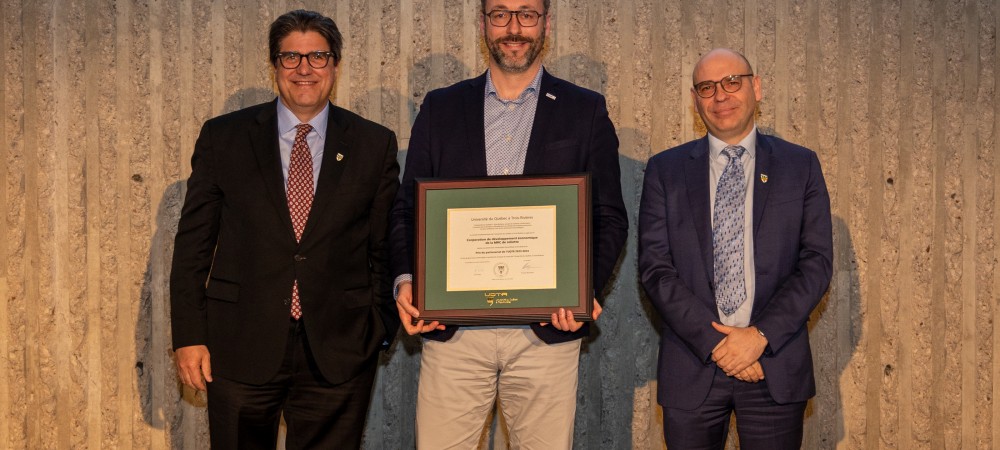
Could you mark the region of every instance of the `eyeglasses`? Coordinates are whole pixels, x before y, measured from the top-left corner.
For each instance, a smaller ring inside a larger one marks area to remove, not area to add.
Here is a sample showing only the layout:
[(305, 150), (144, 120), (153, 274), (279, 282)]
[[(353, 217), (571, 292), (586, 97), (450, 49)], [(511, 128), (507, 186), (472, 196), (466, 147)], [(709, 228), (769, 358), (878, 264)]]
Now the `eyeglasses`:
[(721, 85), (723, 90), (728, 93), (734, 93), (740, 90), (742, 86), (742, 77), (752, 77), (753, 73), (749, 74), (732, 75), (725, 77), (718, 81), (712, 81), (710, 80), (701, 82), (694, 85), (694, 89), (698, 96), (704, 98), (710, 98), (716, 96), (716, 84)]
[(313, 68), (318, 69), (326, 67), (334, 56), (333, 52), (323, 51), (315, 51), (304, 54), (296, 52), (281, 52), (277, 53), (276, 58), (285, 69), (297, 69), (300, 65), (303, 57), (308, 60), (308, 64)]
[(512, 17), (517, 16), (518, 23), (523, 27), (533, 27), (537, 25), (540, 18), (545, 14), (530, 10), (520, 10), (516, 11), (504, 10), (494, 10), (483, 14), (489, 17), (490, 24), (497, 27), (506, 27), (511, 21)]

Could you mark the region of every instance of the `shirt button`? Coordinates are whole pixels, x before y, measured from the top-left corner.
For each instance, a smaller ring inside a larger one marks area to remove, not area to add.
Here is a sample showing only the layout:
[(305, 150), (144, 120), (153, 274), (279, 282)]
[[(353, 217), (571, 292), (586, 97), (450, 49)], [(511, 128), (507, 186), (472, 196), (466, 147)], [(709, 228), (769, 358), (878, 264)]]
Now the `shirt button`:
[(511, 142), (512, 138), (512, 136), (509, 135), (505, 136), (506, 143), (507, 142)]
[(509, 169), (505, 168), (503, 171), (504, 176), (509, 174)]
[(509, 110), (513, 111), (516, 107), (516, 105), (514, 104), (510, 104), (508, 107)]

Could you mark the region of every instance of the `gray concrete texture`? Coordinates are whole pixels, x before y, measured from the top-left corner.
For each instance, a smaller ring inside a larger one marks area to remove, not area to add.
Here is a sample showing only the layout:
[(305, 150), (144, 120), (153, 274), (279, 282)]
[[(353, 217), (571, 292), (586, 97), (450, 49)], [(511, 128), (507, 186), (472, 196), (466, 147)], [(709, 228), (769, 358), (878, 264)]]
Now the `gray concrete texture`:
[[(1000, 314), (998, 158), (997, 154), (1000, 4), (995, 0), (553, 0), (554, 28), (545, 64), (554, 74), (605, 94), (621, 141), (622, 184), (633, 230), (596, 334), (586, 341), (581, 360), (575, 447), (583, 449), (663, 449), (655, 392), (656, 316), (637, 282), (635, 224), (645, 161), (653, 154), (703, 134), (689, 95), (690, 72), (698, 56), (714, 46), (743, 50), (764, 80), (759, 127), (818, 151), (832, 196), (836, 253), (834, 283), (810, 322), (820, 391), (807, 410), (805, 448), (887, 449), (1000, 448), (1000, 359), (994, 357), (1000, 338), (993, 326)], [(335, 102), (396, 130), (404, 151), (417, 109), (426, 91), (478, 74), (486, 67), (478, 35), (478, 0), (243, 1), (239, 0), (116, 1), (0, 0), (0, 151), (0, 448), (207, 448), (205, 397), (179, 389), (169, 345), (167, 281), (172, 244), (195, 136), (206, 118), (273, 98), (266, 48), (266, 27), (279, 13), (296, 8), (316, 9), (334, 18), (344, 33), (346, 50)], [(411, 448), (420, 340), (402, 337), (382, 359), (365, 442), (366, 449)], [(502, 431), (484, 438), (484, 447), (506, 448)]]

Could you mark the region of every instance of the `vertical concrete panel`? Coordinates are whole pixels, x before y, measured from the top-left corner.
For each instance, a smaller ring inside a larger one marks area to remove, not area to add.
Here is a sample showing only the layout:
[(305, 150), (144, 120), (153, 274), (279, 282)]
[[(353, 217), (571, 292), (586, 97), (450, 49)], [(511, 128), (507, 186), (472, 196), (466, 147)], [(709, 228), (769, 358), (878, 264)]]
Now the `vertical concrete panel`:
[[(8, 196), (9, 168), (7, 162), (11, 160), (13, 143), (8, 132), (8, 118), (12, 113), (7, 101), (8, 78), (10, 67), (9, 56), (0, 61), (0, 144), (0, 158), (4, 163), (0, 170), (0, 223), (0, 274), (0, 417), (5, 419), (11, 416), (11, 369), (7, 359), (11, 356), (9, 342), (11, 325), (8, 303), (11, 278), (8, 274), (8, 263), (11, 257), (8, 244), (9, 238), (8, 215), (9, 209)], [(0, 18), (0, 48), (6, 49), (14, 46), (8, 34), (17, 24), (16, 15), (9, 13)], [(8, 419), (0, 425), (0, 445), (9, 443), (11, 435)], [(0, 5), (3, 5), (4, 11), (12, 12), (14, 8), (10, 1), (2, 1)]]
[[(1000, 237), (1000, 178), (1000, 163), (993, 150), (994, 160), (992, 169), (993, 181), (993, 204), (986, 206), (991, 208), (993, 214), (992, 229), (992, 234), (994, 241), (993, 252), (987, 256), (993, 258), (993, 274), (992, 281), (989, 285), (992, 289), (992, 294), (989, 299), (993, 307), (991, 324), (1000, 323), (1000, 309), (997, 305), (997, 298), (1000, 298), (1000, 271), (997, 267), (1000, 256), (1000, 246), (996, 242)], [(992, 96), (987, 95), (987, 100), (992, 107), (993, 118), (992, 123), (992, 145), (987, 148), (996, 149), (1000, 140), (1000, 112), (997, 108), (1000, 103), (1000, 77), (998, 73), (1000, 69), (1000, 41), (996, 38), (1000, 32), (1000, 3), (991, 1), (993, 24), (992, 60), (990, 61), (992, 70)], [(992, 357), (990, 398), (994, 399), (1000, 391), (1000, 358), (995, 355), (1000, 351), (1000, 333), (995, 332), (997, 328), (993, 326), (992, 341)], [(994, 446), (1000, 445), (1000, 402), (993, 400), (991, 409), (990, 444)], [(984, 80), (989, 84), (990, 80)]]
[(978, 188), (980, 179), (977, 168), (979, 164), (977, 109), (967, 107), (978, 103), (978, 80), (980, 68), (979, 51), (979, 16), (975, 1), (966, 1), (962, 8), (961, 27), (964, 31), (960, 48), (962, 64), (960, 71), (964, 107), (961, 116), (961, 145), (959, 166), (961, 183), (960, 190), (962, 200), (960, 214), (962, 240), (961, 261), (961, 290), (960, 335), (961, 345), (960, 362), (962, 383), (961, 388), (961, 448), (975, 448), (977, 439), (976, 426), (978, 412), (977, 397), (977, 366), (981, 351), (977, 342), (977, 248), (979, 232)]
[(23, 112), (24, 156), (21, 224), (24, 235), (24, 255), (20, 265), (25, 285), (20, 301), (25, 303), (23, 322), (19, 326), (24, 326), (24, 352), (26, 395), (24, 400), (27, 410), (15, 420), (23, 424), (24, 441), (41, 443), (44, 415), (41, 405), (46, 397), (45, 386), (40, 380), (46, 364), (40, 357), (40, 316), (43, 310), (40, 306), (40, 256), (38, 204), (37, 194), (39, 183), (38, 176), (41, 141), (40, 135), (45, 123), (41, 113), (44, 98), (38, 91), (37, 87), (41, 81), (33, 55), (38, 53), (40, 36), (47, 28), (40, 25), (43, 7), (34, 2), (23, 11), (22, 31), (24, 40), (21, 67), (23, 71), (22, 88), (25, 108)]

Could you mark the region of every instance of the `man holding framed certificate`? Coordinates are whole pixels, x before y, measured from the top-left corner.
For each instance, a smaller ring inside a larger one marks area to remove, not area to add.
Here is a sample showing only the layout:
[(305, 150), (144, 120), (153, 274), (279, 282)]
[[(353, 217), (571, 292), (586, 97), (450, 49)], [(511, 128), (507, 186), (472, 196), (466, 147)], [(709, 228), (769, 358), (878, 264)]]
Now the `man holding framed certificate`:
[[(511, 189), (486, 202), (491, 209), (487, 213), (477, 212), (475, 203), (461, 198), (440, 200), (447, 205), (462, 205), (445, 225), (419, 231), (422, 208), (415, 208), (419, 178), (448, 179), (497, 176), (496, 180), (518, 180), (503, 176), (588, 174), (583, 195), (591, 214), (582, 221), (588, 228), (573, 241), (590, 240), (590, 272), (584, 276), (593, 293), (593, 320), (602, 313), (597, 298), (610, 277), (627, 236), (628, 222), (621, 194), (617, 136), (609, 118), (603, 96), (554, 77), (542, 68), (541, 52), (552, 21), (549, 0), (483, 1), (480, 25), (489, 54), (488, 71), (481, 76), (427, 93), (413, 127), (402, 184), (391, 214), (390, 242), (399, 314), (409, 334), (424, 333), (416, 416), (417, 448), (476, 448), (495, 401), (500, 402), (512, 446), (523, 448), (572, 448), (580, 342), (590, 328), (565, 308), (553, 308), (545, 323), (522, 325), (445, 326), (437, 321), (425, 322), (413, 304), (414, 263), (420, 244), (415, 238), (418, 232), (452, 233), (472, 247), (450, 257), (475, 259), (495, 248), (513, 252), (537, 253), (535, 278), (523, 277), (511, 287), (538, 287), (553, 279), (540, 262), (558, 258), (541, 250), (542, 242), (556, 242), (563, 231), (547, 229), (554, 212), (544, 207), (561, 201), (528, 204), (510, 201)], [(488, 267), (467, 266), (455, 290), (480, 287), (474, 276), (508, 279), (514, 270), (528, 270), (500, 259), (489, 259)], [(492, 301), (511, 301), (498, 291)], [(503, 214), (502, 207), (516, 208)]]

